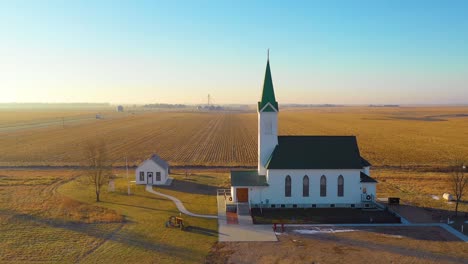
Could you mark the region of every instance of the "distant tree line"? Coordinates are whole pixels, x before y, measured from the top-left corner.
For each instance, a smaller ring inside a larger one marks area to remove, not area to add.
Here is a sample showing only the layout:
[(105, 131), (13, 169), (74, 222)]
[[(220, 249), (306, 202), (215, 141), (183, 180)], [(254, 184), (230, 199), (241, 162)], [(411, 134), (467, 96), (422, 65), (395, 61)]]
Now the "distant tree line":
[(58, 108), (56, 109), (65, 108), (89, 108), (104, 107), (108, 107), (111, 105), (108, 103), (0, 103), (0, 108), (16, 108), (14, 109), (22, 108)]
[(157, 103), (155, 104), (147, 104), (142, 107), (147, 108), (166, 108), (170, 109), (177, 108), (186, 108), (187, 106), (188, 105), (180, 104), (169, 104), (161, 103)]
[(280, 108), (281, 106), (286, 107), (298, 107), (302, 108), (307, 107), (341, 107), (344, 105), (332, 104), (280, 104)]
[(368, 106), (371, 107), (399, 107), (399, 105), (395, 104), (388, 104), (378, 105), (372, 104)]

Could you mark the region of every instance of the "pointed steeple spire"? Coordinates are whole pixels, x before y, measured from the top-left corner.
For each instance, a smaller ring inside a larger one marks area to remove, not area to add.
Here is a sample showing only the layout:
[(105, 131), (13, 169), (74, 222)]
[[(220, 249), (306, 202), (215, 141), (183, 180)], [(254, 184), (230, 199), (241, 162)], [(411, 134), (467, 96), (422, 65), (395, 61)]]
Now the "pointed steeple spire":
[(276, 101), (274, 92), (273, 83), (271, 75), (269, 60), (269, 49), (268, 51), (268, 55), (266, 69), (264, 82), (261, 101), (259, 102), (258, 103), (258, 111), (266, 112), (270, 112), (279, 111), (278, 104)]

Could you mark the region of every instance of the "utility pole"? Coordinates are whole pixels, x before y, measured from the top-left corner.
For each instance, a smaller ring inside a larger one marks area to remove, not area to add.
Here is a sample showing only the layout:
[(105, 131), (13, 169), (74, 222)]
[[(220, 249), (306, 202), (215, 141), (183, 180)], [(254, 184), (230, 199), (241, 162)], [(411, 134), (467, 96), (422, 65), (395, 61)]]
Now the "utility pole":
[(207, 99), (207, 105), (210, 106), (210, 94), (209, 93), (207, 97), (208, 101)]
[(126, 167), (126, 174), (127, 188), (128, 186), (127, 191), (128, 195), (132, 194), (131, 193), (130, 188), (130, 183), (128, 179), (128, 162), (127, 157), (125, 157)]

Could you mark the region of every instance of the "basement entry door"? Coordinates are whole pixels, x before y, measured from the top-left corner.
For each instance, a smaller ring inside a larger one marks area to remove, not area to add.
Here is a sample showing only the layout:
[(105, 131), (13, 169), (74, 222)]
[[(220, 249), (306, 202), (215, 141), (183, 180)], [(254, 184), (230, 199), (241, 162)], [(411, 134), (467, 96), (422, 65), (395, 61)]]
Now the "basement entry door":
[(248, 188), (236, 188), (236, 192), (237, 202), (248, 202)]

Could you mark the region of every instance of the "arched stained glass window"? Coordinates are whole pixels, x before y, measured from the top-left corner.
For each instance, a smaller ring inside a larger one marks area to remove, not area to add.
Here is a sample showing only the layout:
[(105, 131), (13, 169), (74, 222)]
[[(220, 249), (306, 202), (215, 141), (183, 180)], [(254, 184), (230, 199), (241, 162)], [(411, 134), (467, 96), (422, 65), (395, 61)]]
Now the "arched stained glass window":
[(308, 197), (309, 195), (309, 178), (306, 174), (303, 178), (303, 197)]
[(342, 175), (341, 174), (338, 178), (338, 196), (340, 197), (344, 196), (344, 179)]
[(291, 178), (288, 174), (285, 179), (285, 197), (291, 197)]
[(326, 196), (327, 184), (327, 180), (324, 174), (322, 177), (321, 175), (320, 182), (320, 195), (321, 197), (325, 197)]

